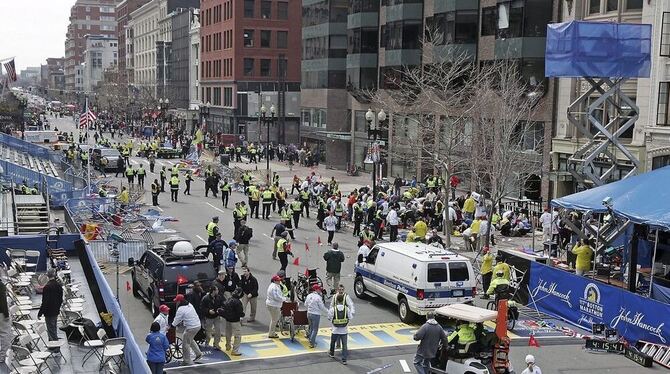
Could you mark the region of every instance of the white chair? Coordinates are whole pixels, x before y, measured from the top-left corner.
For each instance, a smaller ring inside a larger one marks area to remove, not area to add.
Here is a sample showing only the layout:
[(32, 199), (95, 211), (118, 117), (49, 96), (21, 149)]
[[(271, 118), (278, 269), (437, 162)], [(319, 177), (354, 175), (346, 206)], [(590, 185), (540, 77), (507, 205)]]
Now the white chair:
[(12, 316), (13, 317), (15, 321), (19, 321), (23, 320), (30, 319), (30, 311), (26, 310), (21, 310), (17, 305), (13, 305), (9, 307), (10, 316)]
[(100, 350), (104, 349), (104, 344), (106, 340), (106, 333), (104, 329), (99, 329), (97, 332), (97, 339), (89, 339), (85, 332), (84, 326), (78, 326), (79, 331), (82, 336), (84, 340), (83, 347), (89, 349), (87, 353), (84, 356), (82, 362), (82, 368), (87, 360), (95, 355), (102, 363), (102, 356)]
[(126, 342), (126, 337), (119, 337), (106, 340), (103, 347), (101, 355), (101, 360), (100, 369), (102, 369), (108, 362), (113, 361), (119, 368), (121, 365), (124, 361), (124, 350)]
[(16, 332), (19, 336), (19, 344), (23, 346), (27, 346), (30, 342), (31, 343), (36, 345), (41, 339), (39, 335), (33, 331), (32, 327), (28, 327), (24, 325), (17, 322), (12, 322), (12, 326)]
[(37, 366), (31, 365), (21, 366), (16, 359), (14, 352), (9, 348), (6, 353), (5, 363), (7, 367), (11, 370), (9, 374), (32, 374), (38, 372)]
[[(47, 349), (51, 350), (62, 349), (66, 342), (66, 341), (61, 339), (54, 341), (48, 340), (48, 334), (47, 329), (45, 324), (38, 324), (32, 329), (37, 333)], [(60, 355), (66, 363), (67, 361), (63, 355)]]
[[(25, 335), (20, 335), (18, 341), (19, 345), (29, 350), (31, 357), (35, 360), (43, 360), (45, 364), (50, 371), (52, 371), (48, 364), (47, 360), (50, 358), (54, 358), (54, 360), (60, 368), (60, 364), (55, 360), (53, 352), (49, 351), (42, 351), (38, 349), (37, 341), (33, 341), (31, 336)], [(37, 340), (41, 339), (37, 334)]]
[(27, 250), (25, 256), (25, 269), (26, 273), (35, 273), (38, 265), (39, 259), (41, 254), (40, 251), (34, 250)]
[(11, 347), (15, 355), (17, 363), (21, 366), (25, 367), (28, 366), (34, 366), (37, 370), (33, 372), (43, 373), (43, 366), (48, 366), (43, 359), (37, 359), (32, 356), (30, 351), (27, 348), (19, 346), (13, 345)]

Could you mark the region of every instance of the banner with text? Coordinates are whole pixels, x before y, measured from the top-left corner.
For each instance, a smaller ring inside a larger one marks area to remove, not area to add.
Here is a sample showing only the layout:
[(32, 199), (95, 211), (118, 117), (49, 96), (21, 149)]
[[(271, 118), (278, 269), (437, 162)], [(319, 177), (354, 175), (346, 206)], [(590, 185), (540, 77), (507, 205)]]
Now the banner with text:
[(608, 327), (616, 329), (618, 333), (629, 341), (643, 340), (665, 344), (670, 343), (670, 325), (666, 324), (669, 320), (670, 310), (670, 305), (637, 295), (620, 288), (607, 285), (596, 280), (576, 275), (541, 264), (532, 261), (529, 286), (530, 290), (529, 307), (536, 307), (541, 311), (559, 317), (584, 328), (590, 331), (593, 323), (603, 323)]

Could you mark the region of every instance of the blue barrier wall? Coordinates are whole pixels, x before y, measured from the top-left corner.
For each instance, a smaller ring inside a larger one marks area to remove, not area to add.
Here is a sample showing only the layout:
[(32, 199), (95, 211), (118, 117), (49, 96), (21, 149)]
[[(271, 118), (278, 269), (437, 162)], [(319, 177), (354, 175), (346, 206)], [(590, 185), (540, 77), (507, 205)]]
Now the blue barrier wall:
[(7, 178), (13, 178), (16, 184), (20, 184), (25, 179), (30, 187), (35, 183), (41, 184), (42, 177), (45, 177), (49, 187), (49, 193), (51, 197), (51, 206), (56, 207), (62, 207), (65, 202), (71, 198), (82, 197), (85, 191), (82, 189), (78, 190), (74, 189), (72, 183), (66, 181), (61, 179), (45, 175), (32, 170), (4, 160), (0, 160), (1, 173)]
[[(40, 251), (40, 257), (38, 262), (37, 271), (41, 272), (46, 271), (47, 262), (46, 235), (23, 235), (19, 236), (14, 236), (0, 237), (0, 261), (8, 265), (9, 259), (6, 254), (6, 249), (15, 249), (36, 250)], [(63, 234), (58, 237), (58, 248), (62, 248), (67, 251), (74, 251), (74, 241), (80, 238), (80, 234)]]
[(19, 151), (27, 153), (33, 156), (48, 159), (53, 162), (57, 162), (60, 157), (57, 152), (51, 150), (47, 148), (31, 143), (9, 135), (0, 133), (0, 143), (6, 144), (11, 147)]
[(529, 287), (530, 291), (529, 307), (536, 307), (541, 311), (560, 318), (590, 331), (594, 323), (602, 323), (617, 330), (618, 334), (631, 342), (643, 340), (667, 345), (670, 340), (670, 325), (667, 320), (670, 315), (670, 305), (588, 278), (557, 269), (535, 262), (531, 262)]

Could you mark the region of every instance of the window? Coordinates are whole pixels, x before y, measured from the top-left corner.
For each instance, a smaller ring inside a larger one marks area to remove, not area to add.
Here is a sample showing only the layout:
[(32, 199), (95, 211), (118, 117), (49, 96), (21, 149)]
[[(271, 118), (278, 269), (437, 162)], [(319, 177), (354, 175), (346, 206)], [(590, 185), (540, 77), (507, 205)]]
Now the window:
[(627, 0), (626, 5), (626, 9), (629, 10), (641, 10), (643, 7), (643, 0)]
[(617, 11), (618, 7), (618, 0), (607, 0), (606, 11), (608, 12), (613, 11)]
[(216, 106), (220, 106), (221, 104), (221, 89), (220, 87), (216, 87), (214, 88), (213, 89), (213, 102), (212, 104)]
[(523, 27), (523, 37), (546, 37), (546, 32), (547, 24), (551, 23), (552, 8), (552, 4), (543, 0), (527, 0), (525, 5)]
[(466, 262), (451, 262), (447, 265), (449, 265), (449, 282), (469, 281), (469, 274), (467, 264)]
[(454, 43), (460, 43), (464, 44), (471, 43), (475, 43), (477, 38), (478, 14), (477, 10), (463, 10), (461, 11), (457, 11), (455, 19), (454, 39)]
[(652, 162), (652, 170), (654, 170), (670, 165), (670, 155), (666, 155), (662, 156), (659, 156), (653, 157)]
[(247, 18), (253, 18), (254, 16), (254, 11), (255, 1), (253, 0), (244, 0), (244, 17)]
[(330, 22), (341, 23), (346, 23), (348, 15), (348, 5), (333, 4), (331, 7), (329, 16), (330, 18)]
[(254, 73), (254, 59), (250, 58), (244, 58), (244, 75), (247, 76), (252, 76)]
[(670, 12), (663, 12), (662, 25), (660, 46), (660, 55), (663, 56), (670, 57)]
[(600, 13), (601, 0), (590, 0), (589, 3), (589, 14), (596, 14)]
[(669, 100), (670, 82), (660, 82), (659, 85), (658, 101), (657, 108), (657, 126), (666, 126), (670, 125), (669, 112), (668, 108)]
[(524, 2), (523, 0), (514, 0), (514, 1), (498, 4), (498, 20), (499, 38), (514, 38), (521, 37), (522, 33)]
[(281, 2), (277, 2), (277, 19), (283, 20), (287, 20), (288, 18), (288, 2), (284, 2), (280, 1)]
[(223, 106), (227, 107), (231, 107), (233, 106), (232, 97), (232, 88), (230, 87), (224, 87), (223, 96)]
[(448, 282), (447, 273), (447, 263), (428, 263), (427, 266), (427, 282), (431, 283)]
[(496, 24), (497, 16), (496, 7), (487, 7), (482, 9), (482, 17), (481, 36), (491, 36), (496, 34), (497, 25)]
[(272, 1), (262, 0), (261, 3), (261, 18), (266, 19), (271, 19), (271, 9)]
[(378, 41), (377, 39), (378, 35), (377, 28), (362, 28), (358, 29), (349, 29), (349, 41), (348, 45), (349, 49), (349, 53), (377, 53), (378, 47)]
[(279, 31), (275, 34), (277, 35), (276, 48), (284, 49), (287, 48), (288, 40), (287, 41), (288, 36), (288, 32), (284, 31)]
[(277, 60), (277, 77), (281, 77), (286, 78), (286, 71), (288, 60), (285, 58), (283, 58), (283, 54), (280, 54), (280, 56)]
[(271, 46), (271, 31), (269, 30), (261, 30), (260, 37), (260, 47), (265, 48), (270, 48)]
[(250, 30), (246, 29), (244, 31), (244, 47), (253, 47), (254, 45), (254, 30)]
[(260, 62), (260, 75), (263, 76), (270, 76), (271, 72), (271, 60), (269, 59), (261, 59)]

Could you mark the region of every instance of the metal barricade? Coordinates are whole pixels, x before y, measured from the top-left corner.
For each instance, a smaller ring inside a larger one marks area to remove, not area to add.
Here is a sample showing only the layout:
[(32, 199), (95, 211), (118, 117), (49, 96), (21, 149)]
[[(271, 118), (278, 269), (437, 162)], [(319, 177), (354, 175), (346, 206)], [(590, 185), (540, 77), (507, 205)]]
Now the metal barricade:
[[(129, 257), (138, 260), (147, 248), (147, 243), (139, 240), (127, 240), (126, 243), (118, 243), (119, 257), (120, 263), (127, 263)], [(92, 253), (98, 263), (113, 263), (117, 260), (110, 254), (110, 249), (114, 242), (107, 240), (93, 240), (88, 243)]]

